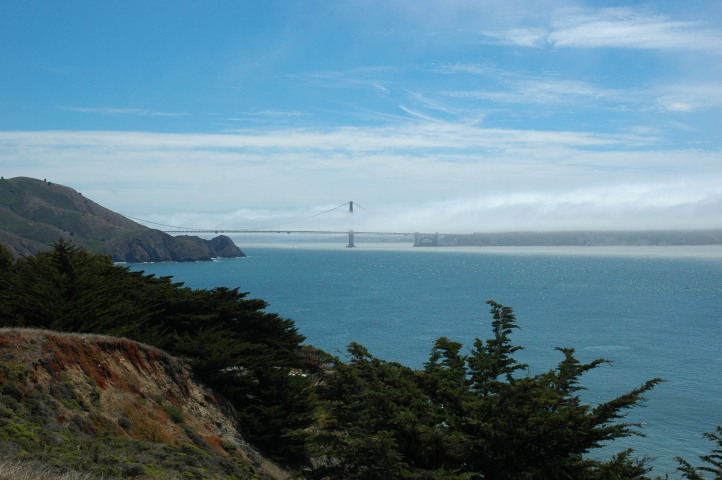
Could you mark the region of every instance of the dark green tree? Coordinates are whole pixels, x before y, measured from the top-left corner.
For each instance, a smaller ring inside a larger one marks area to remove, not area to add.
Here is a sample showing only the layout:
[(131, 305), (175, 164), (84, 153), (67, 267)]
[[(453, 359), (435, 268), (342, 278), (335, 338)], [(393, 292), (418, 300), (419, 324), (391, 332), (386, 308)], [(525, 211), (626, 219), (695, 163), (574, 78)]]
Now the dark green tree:
[(491, 300), (487, 302), (491, 307), (492, 320), (491, 324), (493, 337), (484, 341), (477, 338), (474, 343), (474, 349), (471, 356), (466, 359), (469, 366), (469, 374), (472, 384), (472, 389), (482, 395), (487, 395), (497, 390), (512, 381), (514, 373), (519, 370), (527, 368), (527, 365), (518, 363), (512, 354), (524, 348), (520, 346), (516, 346), (511, 343), (510, 335), (514, 330), (519, 328), (516, 322), (516, 318), (511, 308), (499, 304)]
[(11, 252), (4, 244), (0, 243), (0, 275), (2, 275), (2, 272), (6, 272), (10, 268), (14, 262), (14, 258)]
[(348, 363), (337, 362), (333, 367), (334, 373), (325, 380), (322, 394), (327, 403), (326, 414), (322, 419), (322, 430), (314, 436), (315, 457), (328, 459), (313, 472), (308, 474), (309, 478), (331, 478), (336, 479), (353, 478), (374, 479), (415, 478), (409, 460), (409, 456), (419, 457), (422, 453), (427, 426), (433, 422), (434, 413), (419, 385), (418, 373), (398, 363), (384, 361), (374, 357), (361, 345), (353, 343), (348, 348), (349, 358)]
[[(349, 347), (350, 361), (336, 364), (336, 372), (327, 382), (321, 393), (329, 414), (325, 427), (315, 439), (327, 461), (309, 474), (308, 478), (351, 479), (480, 479), (495, 480), (540, 479), (644, 479), (647, 471), (646, 461), (633, 458), (630, 450), (622, 452), (605, 461), (589, 459), (586, 454), (612, 440), (638, 433), (638, 425), (622, 422), (626, 410), (640, 403), (644, 394), (662, 380), (654, 379), (623, 395), (595, 406), (583, 404), (578, 397), (582, 375), (604, 363), (603, 359), (581, 364), (575, 357), (573, 349), (558, 348), (564, 357), (555, 369), (536, 375), (525, 374), (527, 366), (517, 361), (513, 356), (521, 347), (513, 345), (509, 336), (517, 326), (511, 309), (490, 301), (493, 337), (485, 341), (477, 339), (470, 354), (463, 354), (461, 344), (442, 337), (435, 342), (428, 361), (420, 371), (374, 358), (361, 345), (353, 344)], [(371, 451), (382, 444), (386, 455), (374, 456)]]

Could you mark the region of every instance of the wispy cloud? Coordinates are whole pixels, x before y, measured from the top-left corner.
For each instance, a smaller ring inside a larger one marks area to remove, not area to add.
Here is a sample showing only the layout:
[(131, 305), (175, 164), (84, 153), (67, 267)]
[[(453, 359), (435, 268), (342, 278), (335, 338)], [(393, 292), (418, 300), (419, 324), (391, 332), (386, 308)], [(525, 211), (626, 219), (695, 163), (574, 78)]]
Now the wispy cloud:
[(251, 112), (250, 115), (262, 117), (273, 118), (294, 118), (306, 115), (305, 113), (298, 111), (289, 111), (267, 110), (261, 110), (256, 112)]
[(61, 110), (86, 113), (117, 116), (122, 115), (140, 116), (149, 117), (176, 117), (183, 116), (183, 113), (162, 112), (144, 109), (133, 108), (93, 107), (66, 107), (62, 106), (57, 108)]
[(618, 102), (631, 96), (630, 92), (626, 91), (601, 88), (589, 82), (551, 78), (534, 78), (516, 79), (508, 82), (506, 90), (497, 90), (493, 89), (464, 91), (446, 91), (440, 93), (448, 97), (465, 98), (485, 100), (502, 103), (545, 104), (566, 104), (583, 105)]
[(667, 111), (680, 112), (689, 112), (722, 107), (722, 84), (702, 84), (696, 85), (690, 84), (665, 86), (658, 89), (655, 105), (655, 109)]
[[(487, 86), (482, 89), (454, 90), (437, 91), (437, 95), (450, 99), (458, 99), (506, 104), (587, 107), (596, 107), (624, 111), (659, 111), (688, 113), (693, 111), (714, 109), (722, 106), (722, 84), (700, 82), (696, 78), (684, 83), (675, 82), (664, 84), (657, 78), (648, 85), (640, 85), (625, 89), (604, 87), (593, 82), (564, 78), (559, 75), (550, 74), (534, 75), (504, 70), (484, 65), (465, 64), (435, 67), (434, 71), (439, 74), (472, 75), (479, 77)], [(446, 111), (452, 111), (454, 107), (446, 106)], [(426, 98), (426, 103), (432, 102)]]
[(249, 122), (259, 124), (288, 124), (292, 122), (296, 122), (305, 117), (309, 117), (310, 113), (298, 111), (287, 111), (266, 109), (256, 111), (242, 112), (239, 116), (226, 118), (224, 123), (220, 124), (225, 127), (230, 128), (237, 128), (238, 123)]
[(488, 40), (498, 43), (524, 47), (587, 48), (614, 48), (706, 51), (718, 54), (722, 52), (722, 33), (699, 22), (670, 20), (667, 16), (651, 14), (642, 9), (622, 8), (604, 8), (593, 11), (578, 9), (559, 9), (549, 24), (535, 27), (513, 28), (501, 31), (486, 30), (482, 33)]
[[(403, 125), (380, 127), (344, 127), (324, 129), (257, 129), (224, 134), (166, 134), (139, 132), (42, 131), (38, 132), (0, 132), (0, 159), (4, 176), (32, 176), (70, 185), (109, 208), (143, 218), (147, 213), (208, 212), (208, 220), (242, 209), (266, 211), (303, 206), (310, 207), (353, 199), (378, 211), (368, 222), (359, 220), (358, 228), (406, 230), (487, 231), (494, 229), (557, 228), (605, 226), (659, 225), (712, 226), (722, 221), (722, 209), (718, 209), (722, 195), (719, 151), (662, 150), (655, 136), (636, 134), (609, 135), (584, 132), (497, 129), (435, 121), (419, 120)], [(403, 206), (411, 198), (417, 199), (414, 208)]]
[(451, 155), (491, 151), (514, 151), (537, 148), (541, 145), (563, 148), (606, 149), (612, 147), (620, 148), (655, 143), (656, 138), (630, 134), (607, 134), (584, 132), (489, 128), (441, 121), (419, 115), (423, 120), (376, 127), (293, 128), (231, 130), (224, 134), (188, 134), (106, 131), (0, 132), (1, 148), (14, 144), (34, 148), (53, 148), (60, 145), (74, 145), (82, 148), (108, 144), (115, 149), (176, 150), (199, 151), (203, 150), (230, 151), (249, 149), (265, 149), (269, 152), (302, 150), (323, 152), (334, 151), (353, 153), (365, 153), (409, 150), (417, 152), (444, 149)]
[(347, 70), (310, 72), (284, 75), (285, 78), (295, 79), (321, 86), (332, 88), (368, 88), (383, 93), (389, 93), (386, 83), (390, 74), (397, 70), (395, 67), (378, 66), (372, 67), (360, 67)]

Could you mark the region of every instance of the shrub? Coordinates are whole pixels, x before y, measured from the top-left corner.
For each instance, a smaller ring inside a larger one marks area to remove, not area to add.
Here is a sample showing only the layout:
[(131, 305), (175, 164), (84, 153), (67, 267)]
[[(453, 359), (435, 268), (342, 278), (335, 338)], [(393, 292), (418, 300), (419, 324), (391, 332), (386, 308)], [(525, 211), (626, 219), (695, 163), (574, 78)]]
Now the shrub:
[(126, 431), (131, 429), (133, 425), (131, 421), (126, 417), (122, 417), (118, 419), (118, 425)]
[(174, 423), (179, 424), (183, 423), (185, 419), (184, 413), (182, 409), (174, 405), (163, 405), (163, 409), (166, 414)]

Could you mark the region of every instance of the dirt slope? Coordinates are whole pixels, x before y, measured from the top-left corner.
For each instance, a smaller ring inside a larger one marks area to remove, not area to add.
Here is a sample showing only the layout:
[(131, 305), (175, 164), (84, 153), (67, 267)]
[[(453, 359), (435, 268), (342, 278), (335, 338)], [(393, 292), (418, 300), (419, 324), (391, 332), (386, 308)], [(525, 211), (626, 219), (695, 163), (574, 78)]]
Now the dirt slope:
[(209, 389), (195, 382), (188, 365), (158, 349), (127, 340), (104, 336), (68, 334), (26, 329), (0, 329), (0, 452), (11, 453), (46, 463), (60, 471), (66, 468), (122, 478), (174, 478), (168, 475), (183, 472), (184, 478), (287, 478), (287, 473), (264, 458), (244, 441), (237, 427), (227, 414), (229, 407)]

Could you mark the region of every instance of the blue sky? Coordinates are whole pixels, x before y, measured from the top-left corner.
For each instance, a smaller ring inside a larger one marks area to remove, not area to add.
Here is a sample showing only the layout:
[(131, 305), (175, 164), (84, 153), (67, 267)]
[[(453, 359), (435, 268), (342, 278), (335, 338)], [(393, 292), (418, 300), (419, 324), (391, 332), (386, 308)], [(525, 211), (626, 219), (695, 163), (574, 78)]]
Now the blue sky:
[(341, 213), (306, 221), (297, 227), (414, 231), (459, 232), (520, 230), (722, 228), (722, 1), (591, 2), (587, 1), (343, 0), (313, 1), (0, 1), (0, 175), (43, 178), (72, 187), (105, 206), (125, 214), (168, 224), (209, 228), (247, 228), (284, 224), (351, 200), (362, 206), (351, 220)]

